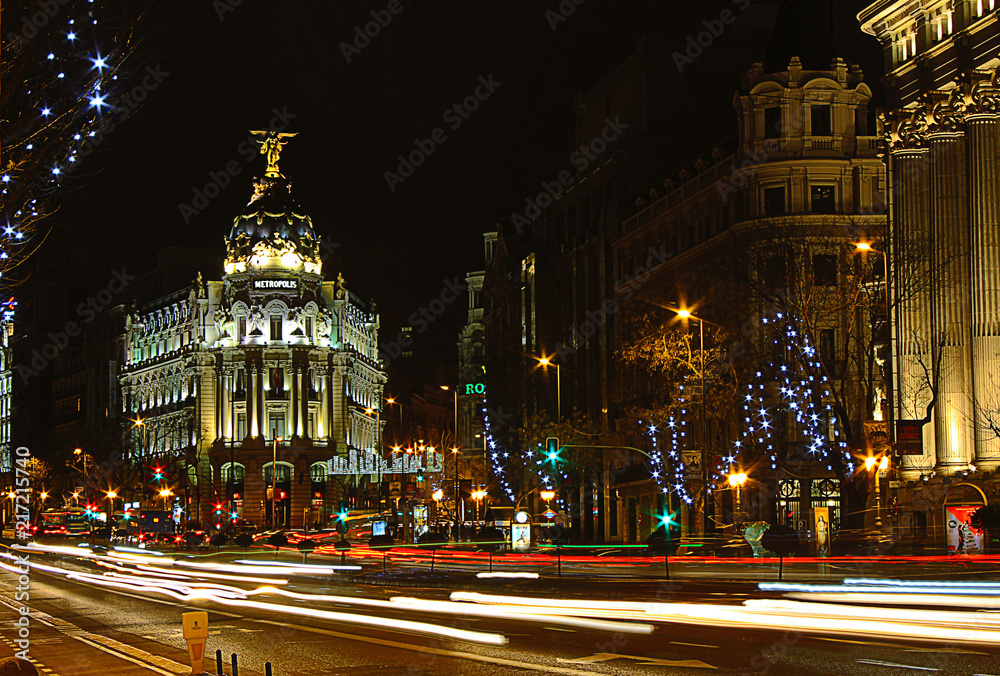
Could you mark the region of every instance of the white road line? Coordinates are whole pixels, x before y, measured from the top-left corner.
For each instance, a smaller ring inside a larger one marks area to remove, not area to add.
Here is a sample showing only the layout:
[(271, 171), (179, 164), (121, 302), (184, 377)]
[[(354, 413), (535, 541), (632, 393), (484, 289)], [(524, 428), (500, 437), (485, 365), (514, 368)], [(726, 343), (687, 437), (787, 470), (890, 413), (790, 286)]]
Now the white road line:
[(537, 664), (459, 651), (442, 649), (365, 636), (361, 636), (319, 628), (267, 620), (256, 620), (248, 618), (249, 621), (291, 628), (350, 640), (370, 643), (394, 648), (486, 663), (548, 673), (567, 674), (577, 676), (594, 676), (595, 672), (578, 670), (544, 664)]
[(862, 664), (868, 664), (915, 670), (928, 671), (936, 672), (941, 670), (936, 668), (925, 667), (901, 664), (875, 660), (863, 659), (859, 659), (855, 661)]

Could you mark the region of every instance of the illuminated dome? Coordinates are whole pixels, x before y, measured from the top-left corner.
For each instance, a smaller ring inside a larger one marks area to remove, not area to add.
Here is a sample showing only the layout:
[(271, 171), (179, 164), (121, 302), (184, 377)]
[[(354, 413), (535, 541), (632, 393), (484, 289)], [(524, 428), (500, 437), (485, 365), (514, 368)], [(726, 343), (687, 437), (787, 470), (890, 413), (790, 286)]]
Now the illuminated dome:
[(319, 253), (319, 244), (310, 219), (291, 194), (291, 184), (278, 170), (277, 161), (283, 135), (277, 135), (272, 132), (253, 132), (266, 135), (262, 141), (262, 154), (268, 154), (268, 170), (263, 178), (254, 178), (254, 196), (235, 220), (230, 235), (226, 240), (227, 252), (225, 271), (230, 274), (262, 269), (272, 269), (320, 273), (322, 264)]

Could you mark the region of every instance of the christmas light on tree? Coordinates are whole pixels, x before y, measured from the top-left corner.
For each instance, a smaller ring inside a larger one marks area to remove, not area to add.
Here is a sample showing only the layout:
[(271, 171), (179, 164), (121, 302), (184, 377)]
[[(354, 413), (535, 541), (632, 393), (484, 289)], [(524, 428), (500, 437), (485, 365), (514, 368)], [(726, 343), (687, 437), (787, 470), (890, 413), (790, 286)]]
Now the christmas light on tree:
[(58, 207), (56, 195), (117, 122), (129, 116), (139, 104), (128, 96), (136, 90), (126, 91), (126, 81), (130, 86), (137, 49), (135, 29), (149, 2), (78, 0), (62, 1), (46, 6), (31, 2), (22, 16), (4, 14), (6, 33), (3, 37), (0, 76), (6, 84), (0, 91), (0, 109), (2, 113), (3, 163), (0, 173), (0, 293), (6, 293), (23, 278), (11, 273), (43, 243), (48, 229), (42, 224)]

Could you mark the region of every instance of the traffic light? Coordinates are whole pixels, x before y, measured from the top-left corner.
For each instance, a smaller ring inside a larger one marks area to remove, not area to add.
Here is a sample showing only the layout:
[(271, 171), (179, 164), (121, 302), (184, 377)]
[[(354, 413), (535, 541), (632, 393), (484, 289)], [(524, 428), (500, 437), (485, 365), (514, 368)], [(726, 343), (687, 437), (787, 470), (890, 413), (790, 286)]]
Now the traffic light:
[(546, 440), (546, 455), (548, 460), (554, 464), (555, 464), (561, 460), (560, 455), (559, 439), (556, 437), (548, 437)]

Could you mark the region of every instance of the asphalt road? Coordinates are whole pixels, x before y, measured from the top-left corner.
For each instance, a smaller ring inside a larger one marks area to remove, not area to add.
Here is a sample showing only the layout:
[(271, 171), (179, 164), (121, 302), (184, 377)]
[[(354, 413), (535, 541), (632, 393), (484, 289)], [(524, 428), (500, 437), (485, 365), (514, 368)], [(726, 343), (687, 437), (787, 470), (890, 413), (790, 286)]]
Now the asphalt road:
[[(628, 634), (545, 622), (428, 614), (405, 609), (367, 609), (345, 604), (328, 604), (327, 609), (374, 616), (431, 622), (506, 635), (510, 644), (500, 647), (431, 638), (403, 631), (360, 627), (347, 623), (283, 615), (256, 609), (222, 609), (212, 604), (197, 605), (101, 589), (32, 571), (31, 607), (71, 624), (45, 639), (50, 647), (62, 640), (73, 642), (73, 632), (86, 632), (180, 661), (187, 650), (180, 630), (180, 613), (193, 609), (208, 609), (212, 628), (207, 652), (238, 653), (243, 676), (264, 672), (264, 661), (272, 662), (275, 676), (351, 674), (521, 674), (525, 673), (598, 674), (768, 674), (823, 675), (911, 673), (1000, 676), (1000, 646), (986, 648), (835, 635), (819, 636), (787, 631), (658, 623), (651, 635)], [(400, 593), (373, 588), (307, 583), (298, 586), (303, 591), (387, 599)], [(670, 601), (742, 601), (720, 592), (674, 593), (665, 588)], [(96, 673), (92, 665), (50, 664), (60, 676)], [(14, 597), (15, 576), (0, 572), (0, 598)], [(446, 598), (447, 591), (410, 588), (404, 595), (426, 598)], [(17, 614), (0, 605), (6, 634)]]

